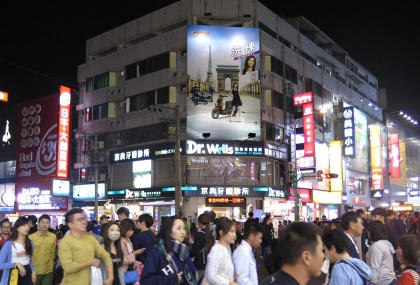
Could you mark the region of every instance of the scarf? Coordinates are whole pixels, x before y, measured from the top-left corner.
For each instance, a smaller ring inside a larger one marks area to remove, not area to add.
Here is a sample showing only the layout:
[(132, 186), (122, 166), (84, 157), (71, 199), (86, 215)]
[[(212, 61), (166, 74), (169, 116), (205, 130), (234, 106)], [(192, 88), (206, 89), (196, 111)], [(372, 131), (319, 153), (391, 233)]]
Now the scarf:
[[(187, 246), (180, 242), (175, 240), (171, 240), (172, 251), (168, 253), (165, 249), (162, 239), (159, 239), (156, 245), (157, 249), (165, 256), (170, 266), (172, 266), (176, 273), (179, 273), (180, 268), (183, 263), (184, 267), (182, 278), (182, 283), (190, 285), (197, 285), (197, 281), (194, 274), (192, 274), (196, 272), (194, 265), (189, 257), (189, 251)], [(181, 260), (182, 264), (179, 263)]]

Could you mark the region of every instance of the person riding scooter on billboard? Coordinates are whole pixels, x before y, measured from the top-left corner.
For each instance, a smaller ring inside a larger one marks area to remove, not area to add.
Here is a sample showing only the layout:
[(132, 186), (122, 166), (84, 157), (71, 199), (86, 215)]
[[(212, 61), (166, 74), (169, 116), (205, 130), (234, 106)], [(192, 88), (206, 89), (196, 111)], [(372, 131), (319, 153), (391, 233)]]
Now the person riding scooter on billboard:
[(199, 100), (199, 95), (200, 97), (199, 91), (200, 91), (197, 83), (194, 83), (194, 85), (191, 90), (191, 91), (193, 95), (193, 99), (194, 99), (193, 101), (195, 105), (197, 105)]

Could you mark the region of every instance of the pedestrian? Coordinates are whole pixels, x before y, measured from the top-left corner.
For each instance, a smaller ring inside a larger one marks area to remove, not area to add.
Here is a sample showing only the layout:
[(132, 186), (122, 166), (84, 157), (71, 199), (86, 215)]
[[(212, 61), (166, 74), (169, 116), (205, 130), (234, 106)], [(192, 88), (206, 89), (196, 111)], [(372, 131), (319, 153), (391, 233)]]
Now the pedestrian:
[(131, 219), (125, 218), (120, 222), (121, 238), (121, 246), (124, 257), (122, 264), (122, 269), (124, 273), (128, 271), (130, 265), (130, 269), (138, 270), (138, 265), (136, 261), (136, 256), (145, 251), (141, 249), (135, 251), (132, 243), (130, 239), (134, 232), (135, 227), (135, 223)]
[(262, 226), (264, 230), (264, 232), (262, 242), (263, 257), (269, 256), (271, 254), (272, 250), (271, 248), (273, 243), (273, 237), (271, 232), (271, 228), (273, 219), (270, 215), (266, 215), (263, 221)]
[(229, 245), (234, 243), (235, 241), (236, 230), (231, 220), (225, 217), (221, 217), (216, 224), (216, 239), (212, 236), (207, 238), (206, 242), (207, 262), (204, 279), (203, 283), (213, 285), (225, 284), (232, 285), (238, 285), (235, 281), (237, 277), (234, 273), (234, 267), (229, 249)]
[(395, 250), (397, 247), (397, 239), (398, 239), (397, 235), (393, 229), (390, 226), (387, 214), (387, 210), (385, 208), (377, 207), (379, 208), (375, 208), (372, 212), (372, 220), (378, 220), (382, 222), (385, 226), (388, 238), (388, 239), (394, 248)]
[(2, 248), (5, 242), (9, 239), (10, 239), (11, 233), (11, 224), (9, 220), (10, 219), (5, 219), (1, 221), (0, 225), (1, 229), (0, 240), (0, 249)]
[(132, 240), (133, 247), (135, 251), (140, 250), (140, 253), (136, 256), (136, 260), (142, 262), (144, 265), (147, 261), (148, 253), (152, 251), (155, 245), (156, 241), (156, 235), (149, 229), (153, 226), (154, 221), (152, 216), (148, 214), (141, 214), (138, 219), (138, 227), (141, 232), (133, 237)]
[(37, 230), (38, 232), (38, 228), (37, 224), (38, 218), (34, 215), (29, 215), (28, 218), (30, 224), (29, 227), (30, 225), (29, 235), (31, 235), (31, 234), (36, 232)]
[(306, 285), (311, 277), (317, 277), (321, 275), (321, 269), (324, 259), (323, 246), (321, 238), (323, 233), (321, 229), (314, 223), (299, 222), (295, 222), (286, 226), (281, 232), (277, 241), (282, 259), (282, 265), (280, 270), (263, 280), (261, 285)]
[(117, 214), (119, 222), (120, 222), (125, 219), (130, 217), (130, 212), (128, 208), (124, 207), (120, 207), (117, 211)]
[(406, 266), (399, 280), (398, 285), (415, 285), (419, 284), (420, 278), (419, 269), (418, 265), (420, 261), (420, 236), (416, 235), (404, 235), (398, 239), (398, 246), (396, 250), (396, 258), (401, 264)]
[(104, 240), (104, 238), (98, 234), (94, 233), (95, 227), (96, 227), (93, 223), (89, 222), (86, 227), (86, 234), (91, 235), (101, 244), (103, 244)]
[(51, 221), (51, 217), (48, 215), (41, 215), (38, 221), (39, 225), (38, 231), (30, 235), (29, 234), (29, 238), (34, 244), (34, 249), (32, 257), (36, 274), (36, 285), (51, 285), (53, 280), (53, 267), (54, 261), (57, 242), (57, 239), (55, 234), (48, 231)]
[(110, 219), (110, 217), (105, 215), (101, 215), (100, 219), (100, 223), (96, 225), (94, 225), (94, 229), (93, 232), (98, 235), (100, 235), (100, 233), (101, 225), (106, 224), (107, 224), (109, 219)]
[(197, 271), (198, 275), (198, 279), (199, 281), (205, 272), (206, 263), (206, 259), (207, 253), (205, 249), (206, 242), (206, 238), (212, 235), (210, 227), (210, 220), (207, 214), (203, 213), (198, 218), (198, 225), (200, 230), (195, 234), (194, 242), (191, 247), (190, 253), (190, 258), (193, 258), (194, 265)]
[(189, 251), (187, 246), (183, 244), (186, 234), (184, 223), (181, 217), (177, 216), (173, 216), (165, 219), (157, 236), (156, 246), (152, 251), (148, 253), (148, 258), (152, 262), (146, 262), (143, 269), (140, 283), (143, 284), (168, 285), (173, 285), (180, 284), (184, 285), (197, 284), (196, 274), (196, 270), (192, 261), (189, 256)]
[(190, 234), (190, 226), (188, 222), (187, 218), (183, 217), (184, 224), (186, 232), (186, 237), (188, 238)]
[(405, 218), (406, 220), (406, 216), (403, 212), (402, 214), (399, 214), (397, 219), (395, 221), (395, 225), (394, 229), (398, 237), (400, 237), (403, 235), (407, 234), (407, 228), (404, 222)]
[(258, 279), (256, 263), (252, 249), (258, 248), (261, 244), (264, 231), (261, 225), (253, 224), (246, 228), (245, 231), (244, 238), (241, 243), (233, 253), (232, 258), (235, 270), (235, 274), (238, 275), (237, 282), (240, 285), (249, 285), (258, 284)]
[[(124, 258), (121, 246), (121, 234), (120, 225), (115, 222), (110, 222), (106, 224), (106, 229), (104, 233), (104, 249), (108, 252), (110, 257), (112, 261), (113, 274), (114, 278), (112, 285), (125, 285), (124, 280), (124, 274), (122, 268), (122, 262)], [(102, 275), (102, 279), (104, 280), (108, 279), (109, 272), (105, 266), (104, 262), (101, 262), (100, 267)]]
[(249, 212), (248, 215), (248, 217), (246, 221), (245, 222), (244, 228), (245, 228), (252, 223), (256, 223), (259, 224), (255, 221), (254, 217), (254, 213), (253, 212)]
[(358, 248), (356, 244), (355, 238), (361, 236), (364, 228), (362, 224), (362, 220), (359, 215), (355, 212), (348, 212), (344, 214), (343, 213), (341, 220), (341, 224), (344, 232), (350, 240), (349, 249), (348, 253), (349, 253), (352, 258), (360, 258)]
[(370, 241), (372, 242), (372, 244), (366, 255), (366, 261), (367, 265), (371, 268), (372, 273), (372, 277), (371, 281), (377, 285), (396, 285), (397, 283), (396, 276), (394, 270), (394, 261), (393, 256), (395, 252), (393, 247), (391, 243), (389, 242), (384, 224), (379, 221), (372, 221), (367, 224), (367, 229)]
[[(60, 241), (59, 246), (58, 256), (64, 270), (64, 276), (61, 284), (70, 285), (89, 285), (90, 281), (91, 269), (90, 267), (93, 266), (99, 268), (101, 258), (104, 262), (108, 272), (113, 272), (113, 265), (109, 253), (105, 251), (94, 237), (84, 234), (87, 224), (87, 220), (82, 209), (74, 208), (65, 213), (65, 220), (70, 229), (70, 233), (67, 235)], [(113, 274), (109, 274), (107, 279), (102, 281), (104, 285), (112, 285), (114, 277)]]
[(348, 239), (347, 235), (342, 231), (336, 229), (326, 231), (322, 237), (322, 241), (324, 244), (324, 250), (326, 256), (332, 264), (334, 264), (328, 283), (328, 285), (364, 285), (366, 280), (371, 280), (372, 276), (372, 273), (369, 267), (363, 261), (358, 258), (352, 258), (349, 253), (349, 244), (352, 244)]
[(14, 224), (14, 229), (9, 240), (6, 241), (0, 253), (0, 270), (3, 270), (3, 275), (0, 284), (9, 284), (10, 273), (11, 269), (16, 268), (19, 270), (18, 279), (18, 285), (33, 285), (36, 281), (36, 272), (32, 260), (34, 246), (33, 242), (29, 239), (28, 235), (30, 228), (30, 222), (28, 218), (24, 217), (19, 217)]

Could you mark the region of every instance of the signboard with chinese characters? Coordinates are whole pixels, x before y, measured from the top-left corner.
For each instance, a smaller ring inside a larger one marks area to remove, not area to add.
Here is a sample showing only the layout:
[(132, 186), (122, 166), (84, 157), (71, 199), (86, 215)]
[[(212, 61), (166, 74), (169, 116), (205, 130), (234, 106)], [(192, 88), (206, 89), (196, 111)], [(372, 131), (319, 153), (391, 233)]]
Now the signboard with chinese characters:
[(246, 206), (246, 198), (242, 197), (207, 197), (206, 200), (206, 207), (238, 207), (245, 208)]
[(70, 143), (71, 116), (71, 89), (64, 86), (60, 86), (59, 108), (58, 129), (58, 138), (57, 161), (57, 177), (60, 178), (67, 179), (69, 171), (68, 168), (69, 163)]
[(306, 103), (313, 103), (313, 93), (311, 92), (305, 92), (307, 93), (295, 94), (293, 97), (293, 102), (294, 106), (297, 106), (302, 105)]
[(305, 103), (303, 106), (303, 118), (304, 140), (305, 138), (304, 145), (304, 151), (306, 157), (315, 155), (315, 146), (314, 141), (315, 137), (314, 116), (313, 111), (314, 113), (313, 103)]
[(329, 156), (330, 160), (330, 173), (334, 173), (339, 175), (338, 178), (334, 179), (330, 179), (330, 183), (331, 191), (336, 192), (342, 192), (343, 190), (342, 161), (342, 150), (341, 141), (333, 141), (331, 142), (330, 143), (330, 152)]
[(264, 197), (268, 196), (269, 191), (270, 187), (262, 186), (255, 187), (249, 186), (196, 186), (190, 185), (188, 186), (182, 186), (183, 195), (188, 196), (206, 196), (206, 197), (210, 196), (214, 197), (225, 196), (236, 196), (257, 197)]
[(342, 204), (342, 193), (338, 192), (330, 192), (317, 190), (313, 190), (312, 193), (312, 201), (313, 203), (332, 204)]
[(346, 157), (346, 170), (352, 170), (367, 173), (369, 172), (368, 165), (368, 153), (369, 149), (368, 128), (367, 116), (359, 110), (354, 108), (354, 158)]
[(390, 134), (389, 137), (389, 144), (390, 148), (389, 152), (391, 173), (391, 178), (398, 178), (401, 176), (400, 167), (400, 158), (399, 139), (399, 135), (397, 134)]
[(343, 111), (343, 133), (344, 131), (343, 138), (343, 156), (345, 157), (349, 157), (354, 158), (355, 156), (355, 138), (354, 117), (354, 107), (345, 107)]
[[(260, 68), (261, 64), (260, 53), (260, 32), (259, 28), (231, 27), (204, 25), (188, 25), (187, 32), (187, 48), (188, 52), (187, 65), (187, 139), (192, 140), (201, 139), (203, 133), (210, 133), (211, 139), (222, 140), (243, 140), (248, 139), (248, 133), (254, 133), (256, 142), (261, 140), (261, 131)], [(194, 93), (198, 97), (198, 92), (208, 93), (208, 101), (213, 102), (207, 105), (213, 105), (210, 109), (204, 108), (202, 102), (194, 103)], [(231, 118), (232, 123), (228, 123), (230, 111), (225, 109), (226, 102), (233, 100), (233, 105), (239, 106), (238, 114)], [(214, 105), (218, 99), (219, 94), (227, 97), (221, 98), (222, 104), (212, 112)], [(245, 114), (243, 108), (248, 108)]]
[(63, 196), (67, 197), (69, 196), (70, 188), (70, 182), (67, 180), (62, 180), (54, 179), (52, 182), (52, 194), (55, 196)]
[(36, 212), (48, 210), (57, 211), (68, 211), (68, 197), (53, 197), (52, 195), (51, 184), (49, 185), (42, 183), (38, 183), (33, 185), (27, 184), (22, 189), (21, 193), (18, 194), (16, 203), (17, 205), (17, 211), (32, 211)]
[(153, 187), (155, 188), (135, 189), (115, 190), (111, 190), (107, 191), (107, 197), (113, 199), (147, 199), (166, 198), (175, 199), (175, 187), (166, 187), (162, 188), (158, 187)]
[[(81, 201), (94, 200), (95, 198), (95, 184), (81, 184), (79, 185), (74, 185), (73, 188), (73, 200), (76, 201)], [(98, 199), (101, 200), (105, 199), (105, 183), (99, 183), (98, 186)]]
[(265, 142), (264, 152), (264, 156), (268, 157), (273, 158), (284, 161), (288, 161), (288, 147), (285, 145), (276, 145)]
[(375, 125), (370, 127), (370, 136), (371, 158), (371, 165), (372, 181), (371, 190), (378, 190), (383, 189), (382, 166), (382, 149), (380, 131), (380, 125)]
[(249, 141), (235, 141), (229, 142), (223, 141), (219, 141), (195, 140), (197, 141), (190, 140), (186, 140), (186, 155), (205, 155), (228, 156), (240, 156), (244, 155), (249, 156), (263, 156), (263, 149), (264, 145), (263, 142)]

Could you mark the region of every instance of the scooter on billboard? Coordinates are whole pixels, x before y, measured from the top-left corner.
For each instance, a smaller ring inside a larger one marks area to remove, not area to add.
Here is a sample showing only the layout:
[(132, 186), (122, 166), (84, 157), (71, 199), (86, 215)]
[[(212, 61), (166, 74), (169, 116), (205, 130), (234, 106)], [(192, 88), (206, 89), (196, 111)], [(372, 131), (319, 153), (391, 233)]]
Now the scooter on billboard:
[(204, 104), (205, 105), (209, 104), (208, 103), (208, 100), (204, 94), (200, 92), (199, 92), (195, 95), (194, 93), (191, 97), (192, 102), (193, 100), (194, 105), (198, 105), (200, 102)]
[[(212, 110), (211, 115), (213, 119), (218, 119), (220, 115), (225, 115), (229, 116), (231, 115), (233, 106), (232, 105), (232, 100), (228, 101), (227, 100), (225, 104), (223, 101), (223, 98), (228, 97), (230, 96), (220, 94), (220, 91), (219, 94), (217, 102), (216, 101), (215, 106)], [(236, 116), (236, 114), (238, 110), (236, 107), (232, 116)], [(226, 94), (227, 94), (230, 92), (228, 91)]]

